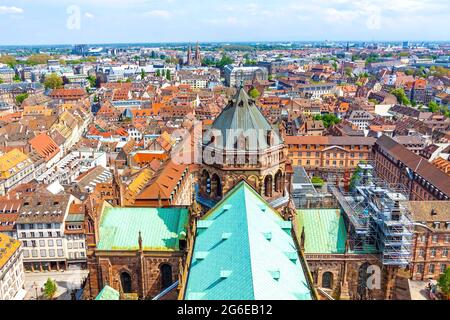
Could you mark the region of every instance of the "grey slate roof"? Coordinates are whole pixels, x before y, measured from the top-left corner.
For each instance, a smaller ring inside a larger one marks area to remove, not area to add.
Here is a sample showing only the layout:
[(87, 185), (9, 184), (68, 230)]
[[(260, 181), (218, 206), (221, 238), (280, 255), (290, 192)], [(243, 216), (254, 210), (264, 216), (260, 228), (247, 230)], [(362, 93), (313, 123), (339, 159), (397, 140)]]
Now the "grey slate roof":
[[(254, 100), (250, 98), (243, 88), (241, 87), (231, 102), (225, 107), (220, 115), (216, 119), (208, 131), (204, 136), (203, 141), (203, 145), (209, 145), (211, 135), (216, 137), (215, 147), (222, 148), (224, 144), (227, 150), (235, 149), (234, 143), (227, 143), (228, 139), (242, 130), (245, 136), (247, 133), (250, 139), (257, 138), (257, 149), (262, 150), (268, 148), (267, 140), (266, 136), (268, 131), (272, 131), (272, 146), (278, 145), (282, 144), (278, 130), (275, 130), (263, 115), (256, 105)], [(219, 134), (223, 138), (219, 139)]]

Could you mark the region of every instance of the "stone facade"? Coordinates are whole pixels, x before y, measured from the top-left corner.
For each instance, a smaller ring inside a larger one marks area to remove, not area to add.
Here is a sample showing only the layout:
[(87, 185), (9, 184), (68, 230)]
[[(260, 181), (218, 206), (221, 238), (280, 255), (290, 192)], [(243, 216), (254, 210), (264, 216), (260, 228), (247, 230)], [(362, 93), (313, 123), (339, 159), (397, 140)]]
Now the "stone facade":
[[(181, 252), (170, 253), (118, 251), (116, 252), (97, 252), (89, 256), (89, 276), (85, 296), (86, 299), (94, 299), (106, 284), (122, 293), (120, 294), (134, 293), (138, 295), (140, 299), (151, 299), (166, 288), (163, 278), (169, 275), (172, 283), (178, 281), (181, 269), (184, 259), (184, 254)], [(164, 298), (173, 300), (177, 299), (178, 290), (174, 290)], [(124, 274), (129, 276), (130, 280), (131, 290), (126, 289), (127, 284), (124, 281)]]
[[(379, 300), (391, 299), (393, 294), (394, 286), (394, 282), (396, 270), (389, 268), (383, 267), (380, 262), (376, 257), (369, 255), (365, 255), (347, 254), (343, 255), (335, 254), (305, 254), (312, 275), (315, 287), (328, 294), (335, 299), (346, 300), (364, 300), (368, 299)], [(374, 283), (369, 281), (370, 273), (369, 266), (374, 266), (375, 269), (379, 268), (380, 272), (380, 285), (379, 289), (367, 289), (367, 283)]]

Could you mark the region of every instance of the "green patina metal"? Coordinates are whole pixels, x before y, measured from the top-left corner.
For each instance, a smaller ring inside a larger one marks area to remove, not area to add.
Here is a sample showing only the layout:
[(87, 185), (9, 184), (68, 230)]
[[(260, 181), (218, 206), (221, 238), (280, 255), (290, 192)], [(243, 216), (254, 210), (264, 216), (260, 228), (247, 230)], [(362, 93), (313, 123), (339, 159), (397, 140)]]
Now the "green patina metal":
[(345, 253), (345, 245), (347, 238), (347, 233), (343, 217), (339, 209), (306, 209), (297, 211), (297, 233), (300, 237), (304, 226), (305, 238), (305, 253), (330, 254), (341, 254)]
[(141, 233), (143, 249), (147, 251), (175, 251), (179, 250), (179, 238), (185, 234), (188, 221), (188, 209), (184, 208), (118, 208), (106, 207), (103, 213), (100, 226), (100, 240), (97, 246), (98, 250), (112, 251), (117, 250), (139, 250), (139, 245), (138, 240), (140, 231)]
[(285, 222), (277, 212), (257, 193), (245, 182), (241, 182), (198, 223), (196, 239), (186, 287), (185, 300), (311, 300), (312, 296), (292, 235), (290, 222)]

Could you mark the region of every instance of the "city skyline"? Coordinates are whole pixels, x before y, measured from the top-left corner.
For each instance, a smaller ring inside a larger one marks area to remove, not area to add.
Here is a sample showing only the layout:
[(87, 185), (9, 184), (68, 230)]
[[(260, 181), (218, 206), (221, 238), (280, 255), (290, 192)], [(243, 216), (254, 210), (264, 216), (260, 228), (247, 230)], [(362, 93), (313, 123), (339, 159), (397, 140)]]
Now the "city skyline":
[[(13, 29), (14, 33), (2, 33), (0, 40), (1, 45), (18, 45), (31, 44), (36, 45), (90, 43), (141, 43), (198, 41), (205, 42), (296, 41), (296, 39), (307, 41), (442, 41), (450, 39), (449, 17), (450, 5), (444, 0), (431, 0), (427, 1), (409, 0), (396, 1), (394, 5), (385, 0), (366, 1), (362, 0), (352, 0), (276, 1), (245, 1), (241, 3), (237, 1), (201, 3), (191, 0), (186, 1), (166, 0), (158, 2), (149, 0), (132, 0), (124, 4), (120, 1), (44, 0), (36, 4), (28, 0), (4, 1), (0, 4), (0, 28)], [(283, 21), (283, 27), (280, 27), (279, 21)]]

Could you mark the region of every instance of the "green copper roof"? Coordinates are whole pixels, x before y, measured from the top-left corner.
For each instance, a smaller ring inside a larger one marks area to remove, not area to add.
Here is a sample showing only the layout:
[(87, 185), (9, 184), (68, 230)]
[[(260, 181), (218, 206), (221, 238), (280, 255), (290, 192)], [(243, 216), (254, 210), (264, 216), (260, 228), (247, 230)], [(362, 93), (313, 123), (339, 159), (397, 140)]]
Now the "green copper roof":
[(312, 297), (291, 232), (290, 222), (285, 222), (246, 182), (241, 182), (198, 223), (196, 239), (186, 288), (185, 299), (192, 300), (310, 300)]
[[(215, 120), (207, 134), (204, 135), (203, 143), (206, 144), (210, 143), (211, 133), (216, 137), (215, 147), (229, 149), (235, 149), (234, 142), (227, 143), (229, 136), (237, 135), (241, 129), (245, 133), (249, 134), (249, 138), (257, 138), (255, 146), (252, 142), (248, 147), (259, 150), (268, 148), (266, 135), (268, 131), (273, 131), (273, 144), (278, 145), (282, 143), (278, 132), (270, 124), (253, 101), (248, 95), (242, 87), (237, 93), (233, 100), (225, 107), (221, 113)], [(216, 135), (220, 132), (221, 138), (219, 139)]]
[(103, 213), (100, 226), (100, 239), (96, 249), (101, 250), (139, 250), (138, 236), (140, 231), (142, 237), (143, 249), (150, 251), (154, 250), (159, 251), (175, 251), (179, 249), (179, 234), (184, 231), (188, 221), (188, 209), (182, 208), (118, 208), (106, 207)]
[(96, 296), (95, 300), (110, 300), (108, 301), (115, 300), (120, 300), (120, 295), (118, 291), (108, 286), (105, 286), (101, 291), (97, 297)]
[(345, 253), (345, 246), (347, 234), (343, 216), (341, 214), (339, 209), (309, 209), (305, 210), (298, 210), (296, 215), (298, 231), (297, 232), (299, 238), (302, 233), (302, 229), (304, 226), (305, 234), (305, 253), (336, 254)]

